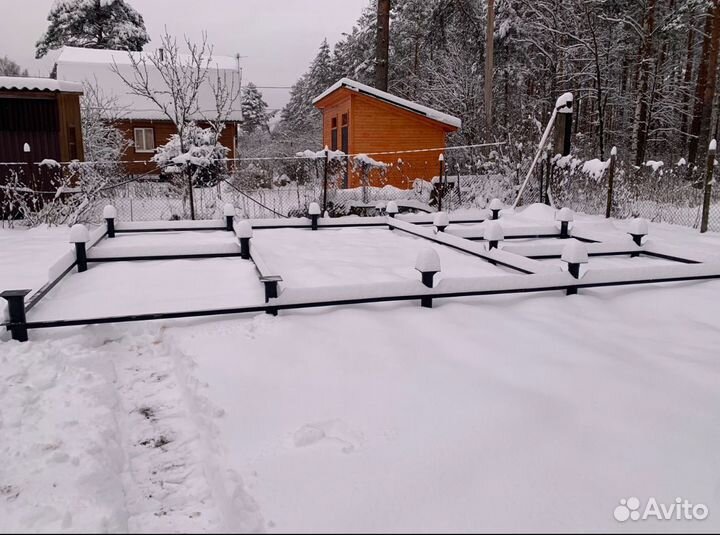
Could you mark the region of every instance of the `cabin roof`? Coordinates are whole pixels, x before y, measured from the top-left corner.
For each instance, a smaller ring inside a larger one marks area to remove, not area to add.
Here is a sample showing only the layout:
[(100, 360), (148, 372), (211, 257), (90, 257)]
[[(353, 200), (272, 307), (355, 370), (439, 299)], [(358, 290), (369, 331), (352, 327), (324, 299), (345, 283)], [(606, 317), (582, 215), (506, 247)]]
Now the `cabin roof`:
[[(161, 112), (155, 104), (141, 96), (133, 94), (117, 73), (113, 71), (114, 65), (127, 79), (134, 79), (131, 57), (140, 60), (147, 57), (147, 53), (70, 47), (63, 47), (56, 61), (58, 80), (89, 83), (97, 86), (104, 96), (115, 100), (113, 113), (120, 119), (168, 120), (166, 116)], [(228, 85), (233, 84), (235, 91), (239, 91), (240, 80), (236, 58), (212, 55), (207, 78), (201, 87), (198, 96), (199, 111), (192, 116), (192, 120), (201, 121), (215, 118), (215, 98), (211, 84), (220, 76), (226, 79)], [(169, 98), (162, 94), (168, 87), (155, 67), (147, 60), (150, 82), (157, 93), (158, 98)], [(227, 120), (238, 122), (242, 121), (240, 98), (237, 98)], [(180, 62), (190, 60), (190, 56), (179, 54)]]
[(15, 77), (7, 76), (0, 76), (0, 90), (13, 91), (42, 91), (72, 93), (82, 93), (83, 89), (82, 84), (73, 82), (46, 78)]
[(331, 94), (342, 88), (346, 88), (352, 91), (372, 97), (390, 104), (418, 114), (433, 120), (456, 128), (460, 128), (462, 124), (461, 119), (426, 106), (399, 97), (364, 84), (360, 83), (348, 78), (343, 78), (312, 100), (312, 104), (317, 104)]

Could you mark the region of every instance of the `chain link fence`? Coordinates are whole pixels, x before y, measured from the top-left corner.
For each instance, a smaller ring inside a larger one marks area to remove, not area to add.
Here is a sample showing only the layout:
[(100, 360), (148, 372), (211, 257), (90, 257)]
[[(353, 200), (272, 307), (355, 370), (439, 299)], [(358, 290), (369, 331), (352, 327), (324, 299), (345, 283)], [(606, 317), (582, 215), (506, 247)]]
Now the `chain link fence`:
[[(115, 205), (120, 221), (191, 219), (221, 218), (224, 204), (232, 203), (239, 216), (253, 218), (281, 218), (305, 215), (310, 203), (316, 202), (333, 216), (381, 214), (388, 201), (395, 201), (402, 211), (454, 211), (485, 207), (495, 197), (511, 206), (529, 170), (532, 155), (501, 144), (488, 147), (458, 147), (429, 151), (408, 158), (408, 151), (367, 156), (324, 155), (323, 151), (302, 156), (227, 160), (222, 175), (195, 181), (191, 208), (186, 175), (154, 174), (132, 175), (123, 162), (62, 164), (0, 164), (0, 214), (6, 225), (21, 217), (29, 223), (67, 224), (77, 221), (100, 222), (105, 204)], [(638, 217), (697, 228), (701, 225), (705, 177), (703, 171), (689, 170), (686, 165), (664, 165), (655, 161), (639, 168), (621, 161), (584, 161), (571, 157), (543, 158), (535, 166), (518, 205), (545, 202), (590, 214), (606, 214), (611, 171), (614, 185), (609, 214), (617, 218)], [(720, 231), (720, 191), (716, 186), (710, 195), (708, 230)]]

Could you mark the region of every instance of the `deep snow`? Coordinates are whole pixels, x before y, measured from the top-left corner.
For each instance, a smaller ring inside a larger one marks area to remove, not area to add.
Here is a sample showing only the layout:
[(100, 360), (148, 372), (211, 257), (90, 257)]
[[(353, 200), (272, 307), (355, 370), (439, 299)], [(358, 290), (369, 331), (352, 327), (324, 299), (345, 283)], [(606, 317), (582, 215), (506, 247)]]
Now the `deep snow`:
[[(418, 303), (384, 304), (205, 319), (31, 331), (31, 343), (0, 342), (0, 531), (303, 531), (652, 530), (720, 530), (720, 380), (718, 308), (720, 281), (584, 290), (574, 297), (559, 293), (436, 300), (434, 309), (421, 309)], [(262, 289), (246, 261), (230, 259), (103, 264), (67, 278), (31, 314), (81, 316), (80, 310), (142, 312), (261, 299)], [(288, 285), (417, 280), (414, 264), (418, 252), (430, 243), (396, 231), (377, 229), (370, 231), (257, 231), (254, 238), (267, 261), (277, 263)], [(39, 287), (49, 264), (68, 250), (67, 229), (0, 232), (0, 287)], [(612, 514), (620, 499), (634, 496), (671, 503), (678, 496), (710, 507), (706, 521), (616, 523)], [(649, 236), (707, 254), (720, 254), (720, 235), (653, 223)], [(442, 265), (452, 276), (504, 274), (503, 270), (437, 245)], [(630, 223), (578, 216), (596, 232), (620, 236)], [(549, 223), (553, 215), (541, 207), (530, 207), (523, 215), (505, 219), (504, 224)], [(588, 269), (663, 260), (591, 257)], [(151, 238), (124, 236), (143, 248)], [(185, 243), (180, 234), (164, 239)]]

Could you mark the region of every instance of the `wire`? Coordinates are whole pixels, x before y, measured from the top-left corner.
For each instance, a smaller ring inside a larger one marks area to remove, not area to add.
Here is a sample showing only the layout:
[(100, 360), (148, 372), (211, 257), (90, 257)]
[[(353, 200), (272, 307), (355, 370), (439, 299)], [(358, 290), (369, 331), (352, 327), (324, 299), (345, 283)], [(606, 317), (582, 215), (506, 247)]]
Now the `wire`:
[[(354, 158), (363, 155), (377, 155), (406, 154), (430, 152), (441, 152), (465, 149), (507, 145), (507, 141), (490, 143), (462, 145), (446, 147), (442, 147), (374, 152), (342, 154), (338, 157)], [(318, 157), (312, 158), (305, 156), (278, 156), (256, 157), (226, 158), (209, 159), (208, 161), (216, 162), (223, 161), (230, 162), (253, 161), (286, 160), (301, 160), (322, 159), (319, 155), (323, 153), (325, 149), (313, 153)], [(158, 165), (149, 160), (119, 160), (121, 161), (98, 162), (79, 161), (69, 162), (57, 162), (61, 165), (68, 165), (72, 164), (79, 165), (101, 164), (105, 165), (116, 164), (141, 164), (157, 166)], [(10, 166), (28, 165), (28, 162), (0, 162), (0, 165)], [(30, 162), (31, 165), (41, 165), (43, 162)]]

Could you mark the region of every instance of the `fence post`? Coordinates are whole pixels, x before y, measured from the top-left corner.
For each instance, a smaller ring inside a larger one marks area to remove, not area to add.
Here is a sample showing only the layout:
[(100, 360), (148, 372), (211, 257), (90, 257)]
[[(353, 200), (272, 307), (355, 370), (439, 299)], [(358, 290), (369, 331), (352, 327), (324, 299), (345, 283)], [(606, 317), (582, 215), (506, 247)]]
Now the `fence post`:
[(226, 226), (226, 230), (232, 232), (233, 230), (233, 222), (235, 214), (235, 207), (230, 203), (226, 203), (223, 208), (223, 214), (225, 218)]
[[(433, 279), (435, 274), (441, 271), (440, 260), (439, 256), (436, 250), (432, 249), (426, 249), (419, 252), (416, 261), (415, 269), (421, 273), (421, 278), (422, 282), (426, 287), (431, 288), (433, 287)], [(425, 308), (432, 308), (432, 297), (421, 297), (421, 306)]]
[(78, 272), (85, 272), (87, 269), (87, 259), (86, 244), (89, 240), (89, 233), (87, 228), (81, 224), (76, 224), (71, 227), (70, 236), (70, 243), (73, 243), (75, 247), (76, 257), (76, 263), (78, 268)]
[(28, 188), (35, 189), (39, 189), (35, 183), (34, 174), (34, 169), (32, 161), (31, 148), (29, 143), (24, 143), (23, 148), (28, 169), (28, 180), (26, 183)]
[(11, 325), (7, 328), (10, 330), (12, 339), (20, 342), (25, 342), (28, 340), (25, 309), (24, 298), (32, 291), (29, 289), (21, 289), (19, 290), (7, 290), (0, 293), (0, 296), (8, 302), (8, 315)]
[(708, 230), (709, 217), (711, 200), (712, 185), (714, 173), (714, 165), (717, 148), (717, 143), (714, 138), (710, 143), (708, 153), (703, 202), (702, 215), (700, 230), (701, 234)]
[[(395, 201), (388, 201), (388, 202), (385, 209), (386, 213), (389, 218), (395, 218), (396, 215), (399, 211), (397, 204)], [(388, 224), (388, 228), (392, 231), (393, 229), (392, 225)]]
[(107, 234), (108, 238), (115, 238), (115, 219), (117, 216), (117, 211), (115, 207), (111, 205), (106, 205), (103, 210), (103, 217), (106, 222)]
[(548, 152), (547, 157), (547, 172), (544, 186), (541, 192), (541, 198), (540, 202), (544, 204), (550, 205), (548, 193), (553, 176), (554, 165), (553, 162), (553, 157)]
[(444, 232), (449, 224), (449, 218), (446, 212), (437, 212), (433, 218), (433, 224), (435, 228), (435, 232)]
[[(648, 234), (649, 230), (649, 225), (647, 219), (636, 218), (631, 222), (628, 234), (632, 237), (634, 243), (638, 246), (642, 246), (642, 238)], [(635, 252), (631, 253), (631, 257), (637, 257), (641, 253)]]
[(617, 153), (617, 149), (614, 145), (611, 150), (610, 157), (610, 161), (608, 171), (608, 190), (607, 195), (606, 214), (606, 218), (610, 218), (612, 210), (613, 196), (614, 180), (616, 161)]
[(442, 211), (443, 187), (443, 181), (444, 167), (445, 163), (444, 160), (444, 156), (441, 152), (438, 159), (440, 164), (440, 170), (438, 180), (438, 211)]
[(318, 230), (318, 221), (320, 214), (320, 207), (315, 201), (309, 204), (308, 213), (311, 219), (311, 230)]
[(237, 236), (240, 242), (241, 250), (241, 258), (248, 260), (251, 256), (250, 241), (253, 235), (253, 230), (250, 222), (246, 220), (242, 220), (236, 225), (235, 230)]
[[(568, 264), (568, 271), (573, 278), (579, 279), (580, 275), (580, 265), (583, 264), (588, 263), (588, 252), (586, 246), (577, 240), (573, 239), (563, 248), (561, 258), (562, 261)], [(568, 287), (566, 291), (566, 295), (575, 295), (578, 291), (576, 287)]]
[(328, 176), (329, 150), (327, 146), (325, 146), (324, 155), (325, 153), (324, 164), (323, 192), (323, 200), (322, 207), (324, 213), (327, 209), (327, 198)]
[(499, 219), (500, 215), (500, 211), (501, 211), (503, 207), (503, 203), (497, 198), (493, 198), (489, 203), (488, 207), (491, 213), (491, 220), (495, 220)]
[(555, 213), (555, 219), (561, 223), (560, 234), (559, 239), (567, 239), (570, 237), (569, 228), (569, 223), (574, 220), (574, 212), (570, 208), (564, 207)]
[(194, 196), (193, 187), (192, 172), (189, 166), (187, 168), (188, 182), (189, 196), (189, 200), (190, 214), (191, 220), (195, 220), (195, 213)]

